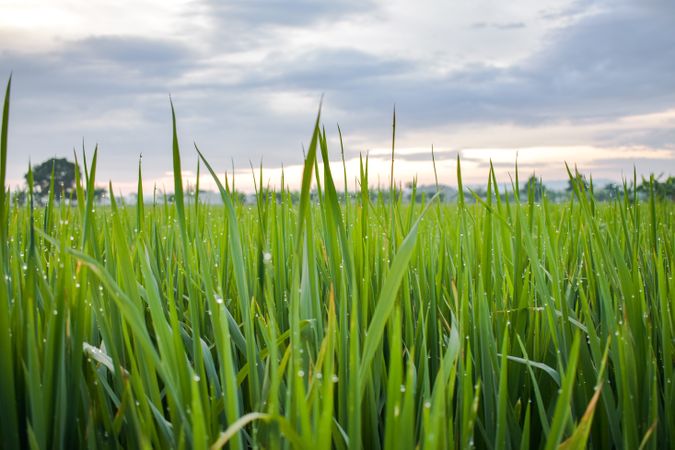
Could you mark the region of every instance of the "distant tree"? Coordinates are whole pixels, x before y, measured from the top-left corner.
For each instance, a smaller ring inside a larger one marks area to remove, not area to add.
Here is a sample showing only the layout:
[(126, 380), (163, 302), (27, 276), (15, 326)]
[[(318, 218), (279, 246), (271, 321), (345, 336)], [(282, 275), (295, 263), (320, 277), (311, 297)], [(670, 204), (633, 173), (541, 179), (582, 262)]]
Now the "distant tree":
[(479, 186), (474, 189), (465, 190), (465, 199), (468, 203), (472, 203), (476, 201), (475, 198), (476, 196), (484, 200), (487, 199), (487, 192), (486, 188), (482, 186)]
[(675, 202), (675, 176), (669, 176), (665, 181), (661, 182), (656, 179), (656, 186), (655, 184), (657, 195), (664, 197), (662, 198), (667, 198)]
[(520, 192), (522, 198), (529, 198), (530, 192), (534, 197), (534, 201), (540, 201), (547, 190), (543, 184), (541, 178), (536, 177), (536, 175), (532, 174)]
[(619, 198), (621, 194), (621, 187), (614, 183), (609, 183), (600, 190), (595, 191), (594, 195), (597, 200), (602, 201), (613, 200)]
[[(663, 181), (660, 181), (663, 175), (663, 174), (653, 178), (653, 188), (655, 196), (660, 199), (669, 199), (675, 202), (675, 176), (670, 176)], [(638, 191), (642, 192), (649, 196), (650, 188), (650, 180), (643, 177), (642, 182), (638, 187)]]
[(580, 189), (582, 187), (583, 190), (589, 190), (589, 183), (585, 176), (577, 172), (576, 177), (568, 179), (568, 185), (566, 188), (566, 192), (573, 193), (574, 189), (575, 183), (579, 185)]
[[(54, 172), (54, 182), (55, 198), (69, 197), (75, 188), (75, 164), (64, 158), (52, 158), (32, 168), (34, 183), (34, 194), (38, 197), (44, 197), (49, 195), (49, 190), (51, 178), (52, 168)], [(28, 183), (28, 173), (23, 176)]]
[(24, 205), (27, 199), (28, 195), (27, 191), (24, 187), (23, 189), (18, 189), (13, 193), (12, 197), (16, 204), (20, 205)]
[(99, 201), (106, 195), (107, 191), (105, 188), (95, 188), (94, 191), (94, 197), (96, 201)]

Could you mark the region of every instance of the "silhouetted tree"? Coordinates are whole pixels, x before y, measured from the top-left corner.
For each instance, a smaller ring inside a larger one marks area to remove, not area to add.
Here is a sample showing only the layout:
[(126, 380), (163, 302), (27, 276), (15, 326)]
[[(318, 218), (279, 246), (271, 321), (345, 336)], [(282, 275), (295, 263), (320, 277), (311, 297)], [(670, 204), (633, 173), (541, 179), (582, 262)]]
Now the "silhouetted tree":
[[(49, 190), (52, 172), (54, 172), (54, 185), (55, 195), (56, 199), (70, 196), (75, 188), (75, 164), (64, 158), (52, 158), (32, 168), (34, 181), (34, 194), (38, 197), (43, 197), (49, 195)], [(23, 176), (28, 183), (28, 173)]]
[[(662, 199), (669, 199), (675, 202), (675, 176), (670, 176), (663, 181), (660, 181), (663, 175), (663, 174), (653, 178), (653, 189), (656, 197)], [(650, 191), (650, 180), (643, 177), (642, 183), (638, 187), (638, 191), (642, 192), (648, 195)]]
[(94, 196), (95, 200), (99, 201), (100, 200), (106, 195), (107, 191), (105, 188), (95, 188), (94, 191)]
[(589, 183), (585, 176), (577, 172), (576, 177), (568, 179), (568, 185), (565, 191), (569, 193), (574, 193), (574, 183), (578, 183), (579, 188), (587, 191), (589, 188)]
[(613, 200), (619, 198), (622, 192), (621, 188), (618, 184), (610, 183), (606, 185), (605, 184), (604, 188), (595, 191), (594, 194), (596, 200), (602, 201)]
[(521, 190), (521, 198), (529, 198), (530, 192), (534, 197), (534, 201), (540, 201), (544, 195), (547, 191), (540, 178), (536, 177), (536, 175), (532, 174), (524, 186)]

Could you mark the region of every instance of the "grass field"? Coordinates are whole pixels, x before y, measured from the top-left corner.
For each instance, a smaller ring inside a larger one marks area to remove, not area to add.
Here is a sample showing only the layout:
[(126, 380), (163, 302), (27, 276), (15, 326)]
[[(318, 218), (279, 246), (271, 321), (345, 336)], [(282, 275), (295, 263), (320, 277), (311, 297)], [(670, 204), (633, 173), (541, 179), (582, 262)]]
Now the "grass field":
[[(221, 178), (222, 207), (185, 202), (174, 118), (175, 201), (125, 206), (116, 200), (110, 187), (111, 206), (94, 207), (97, 153), (81, 163), (74, 207), (50, 198), (46, 207), (13, 204), (4, 188), (0, 198), (0, 400), (0, 440), (3, 448), (346, 448), (608, 449), (674, 448), (675, 436), (673, 269), (675, 207), (650, 195), (645, 202), (627, 185), (618, 200), (601, 204), (578, 182), (572, 200), (558, 205), (503, 193), (490, 172), (487, 201), (465, 204), (458, 168), (459, 201), (449, 206), (430, 199), (410, 204), (382, 195), (370, 200), (367, 162), (363, 160), (359, 191), (342, 197), (328, 168), (326, 139), (318, 117), (306, 155), (300, 202), (292, 203), (290, 193), (259, 191), (257, 205), (247, 206), (231, 195), (232, 182)], [(0, 182), (5, 186), (9, 87), (3, 109)], [(319, 201), (309, 201), (315, 185)], [(201, 169), (212, 171), (205, 159)]]

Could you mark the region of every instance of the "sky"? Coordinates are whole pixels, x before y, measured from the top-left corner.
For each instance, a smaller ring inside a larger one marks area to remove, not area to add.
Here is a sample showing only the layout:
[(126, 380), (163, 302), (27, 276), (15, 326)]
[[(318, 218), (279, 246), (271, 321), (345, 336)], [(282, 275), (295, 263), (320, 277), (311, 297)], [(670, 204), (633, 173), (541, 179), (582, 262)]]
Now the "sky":
[[(54, 156), (72, 158), (74, 149), (99, 147), (97, 179), (102, 186), (110, 179), (119, 192), (135, 191), (138, 159), (142, 155), (144, 183), (172, 191), (170, 96), (175, 106), (185, 181), (194, 183), (197, 161), (195, 142), (218, 173), (234, 172), (238, 189), (252, 190), (251, 166), (264, 165), (264, 182), (278, 187), (282, 165), (290, 188), (299, 187), (303, 157), (323, 94), (322, 122), (326, 129), (331, 160), (340, 161), (339, 125), (342, 132), (350, 188), (354, 187), (359, 155), (369, 155), (371, 184), (389, 185), (393, 113), (396, 109), (395, 176), (400, 184), (417, 177), (420, 184), (433, 183), (432, 144), (440, 183), (456, 186), (455, 157), (460, 154), (466, 183), (486, 182), (491, 159), (500, 181), (508, 183), (517, 157), (521, 177), (533, 173), (549, 182), (565, 179), (565, 161), (597, 179), (619, 181), (633, 173), (675, 174), (675, 7), (673, 0), (520, 0), (516, 2), (489, 0), (286, 1), (144, 0), (93, 1), (87, 0), (0, 0), (0, 84), (13, 74), (7, 176), (12, 186), (21, 186), (30, 160), (34, 165)], [(202, 177), (202, 186), (212, 187), (208, 177)]]

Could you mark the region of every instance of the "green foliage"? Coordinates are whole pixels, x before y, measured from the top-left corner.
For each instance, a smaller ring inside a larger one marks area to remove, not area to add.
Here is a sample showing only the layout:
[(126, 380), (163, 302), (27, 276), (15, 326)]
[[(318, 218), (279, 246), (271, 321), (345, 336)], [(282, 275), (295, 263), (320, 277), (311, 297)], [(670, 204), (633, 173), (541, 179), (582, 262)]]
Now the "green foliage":
[(541, 201), (547, 190), (540, 178), (539, 179), (534, 173), (526, 182), (520, 192), (520, 196), (526, 198), (529, 196), (533, 197), (536, 202)]
[(566, 192), (570, 193), (574, 193), (576, 189), (588, 190), (590, 185), (589, 182), (583, 174), (576, 172), (574, 176), (571, 176), (568, 180), (568, 185), (566, 188)]
[[(52, 176), (54, 177), (53, 187), (56, 198), (67, 198), (71, 196), (75, 188), (75, 164), (64, 158), (51, 158), (32, 168), (33, 174), (33, 187), (35, 194), (41, 197), (49, 195)], [(25, 176), (28, 185), (28, 173)]]
[(643, 179), (642, 184), (638, 186), (638, 190), (646, 194), (650, 193), (650, 185), (651, 183), (651, 188), (656, 196), (661, 199), (668, 199), (675, 202), (675, 176), (670, 176), (662, 181), (660, 176), (658, 177), (654, 177), (650, 180)]
[(491, 170), (485, 199), (469, 205), (465, 201), (458, 164), (458, 204), (404, 203), (399, 195), (370, 197), (367, 158), (362, 159), (359, 196), (338, 195), (327, 163), (318, 186), (319, 159), (328, 160), (327, 138), (316, 120), (308, 149), (300, 197), (295, 201), (286, 189), (274, 194), (259, 188), (256, 207), (248, 208), (200, 154), (201, 161), (219, 185), (223, 206), (185, 203), (175, 119), (173, 149), (175, 201), (128, 207), (117, 203), (110, 186), (111, 206), (93, 208), (97, 153), (76, 170), (77, 207), (51, 202), (45, 207), (23, 206), (4, 204), (1, 226), (8, 238), (0, 243), (3, 262), (0, 284), (0, 442), (6, 448), (330, 448), (421, 449), (668, 448), (675, 439), (673, 264), (675, 225), (673, 204), (659, 199), (652, 180), (647, 203), (626, 187), (611, 203), (596, 203), (591, 190), (572, 182), (574, 199), (558, 204), (499, 193)]

